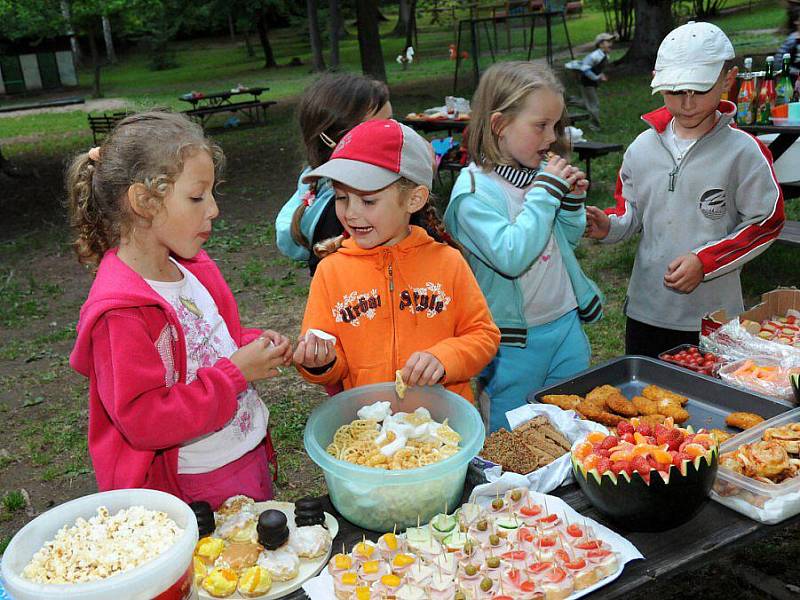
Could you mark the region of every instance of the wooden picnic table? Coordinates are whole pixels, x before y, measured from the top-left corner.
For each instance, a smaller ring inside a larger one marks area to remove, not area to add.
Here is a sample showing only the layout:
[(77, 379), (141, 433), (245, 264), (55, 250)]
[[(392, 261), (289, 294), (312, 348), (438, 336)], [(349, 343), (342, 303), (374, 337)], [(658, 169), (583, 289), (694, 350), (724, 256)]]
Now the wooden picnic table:
[[(276, 103), (272, 101), (263, 101), (259, 98), (269, 87), (249, 87), (247, 88), (236, 88), (229, 90), (205, 94), (196, 92), (187, 93), (178, 98), (193, 105), (192, 108), (184, 112), (186, 115), (197, 121), (205, 128), (207, 121), (215, 115), (222, 113), (229, 113), (242, 116), (253, 124), (266, 122), (266, 109)], [(241, 96), (250, 96), (248, 100), (236, 100)]]
[[(710, 499), (705, 502), (699, 512), (688, 522), (676, 528), (662, 532), (631, 532), (605, 520), (591, 505), (577, 486), (573, 484), (558, 489), (550, 493), (561, 498), (578, 512), (603, 524), (620, 534), (636, 546), (646, 559), (628, 562), (618, 578), (587, 597), (609, 599), (623, 597), (658, 580), (663, 580), (721, 557), (758, 539), (775, 533), (787, 527), (800, 523), (800, 514), (777, 525), (768, 526), (745, 517)], [(339, 532), (333, 543), (334, 553), (344, 544), (348, 551), (364, 537), (375, 542), (380, 534), (364, 530), (348, 522), (335, 510), (326, 496), (324, 504), (326, 511), (334, 515), (339, 523)], [(285, 597), (294, 600), (307, 599), (302, 589)], [(466, 501), (472, 488), (467, 486), (461, 501)]]
[[(775, 162), (800, 138), (800, 126), (758, 125), (739, 126), (740, 129), (753, 135), (778, 134), (768, 147)], [(777, 241), (800, 246), (800, 221), (786, 221), (785, 225)], [(800, 197), (800, 175), (797, 181), (781, 183), (785, 199)]]
[[(469, 118), (463, 119), (435, 119), (413, 118), (406, 117), (398, 119), (399, 122), (421, 132), (428, 133), (445, 131), (452, 135), (453, 132), (463, 132), (470, 123)], [(571, 123), (575, 123), (589, 119), (590, 115), (584, 112), (569, 112), (568, 117)]]
[(258, 101), (261, 94), (270, 89), (267, 87), (249, 87), (247, 88), (235, 88), (231, 90), (209, 93), (208, 94), (191, 92), (180, 96), (179, 99), (191, 104), (193, 109), (205, 107), (217, 107), (226, 104), (233, 104), (230, 99), (237, 96), (248, 95), (252, 96), (255, 101)]

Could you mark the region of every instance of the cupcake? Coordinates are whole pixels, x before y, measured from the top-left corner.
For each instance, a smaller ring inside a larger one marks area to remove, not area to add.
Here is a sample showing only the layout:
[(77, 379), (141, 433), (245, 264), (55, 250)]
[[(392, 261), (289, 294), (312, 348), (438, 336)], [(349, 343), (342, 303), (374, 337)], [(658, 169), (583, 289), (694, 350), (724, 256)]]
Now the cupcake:
[(289, 547), (295, 551), (300, 558), (315, 558), (327, 553), (331, 545), (332, 540), (328, 531), (320, 525), (313, 525), (298, 528), (290, 532), (289, 543)]
[(200, 538), (195, 547), (194, 555), (199, 558), (208, 565), (212, 565), (223, 551), (225, 546), (224, 542), (222, 539), (210, 537)]
[(272, 585), (272, 578), (269, 572), (261, 566), (256, 565), (247, 568), (242, 571), (240, 575), (237, 589), (240, 595), (247, 598), (257, 597), (267, 593)]
[(203, 579), (202, 588), (212, 596), (220, 598), (228, 597), (236, 591), (238, 579), (236, 574), (233, 570), (226, 568), (215, 568)]
[(273, 581), (288, 581), (295, 578), (299, 572), (299, 558), (293, 551), (287, 548), (281, 548), (277, 550), (264, 550), (258, 558), (257, 564), (263, 567), (269, 572), (272, 577)]
[(237, 542), (256, 541), (256, 517), (248, 512), (239, 512), (228, 517), (217, 526), (216, 531), (216, 535), (227, 540)]

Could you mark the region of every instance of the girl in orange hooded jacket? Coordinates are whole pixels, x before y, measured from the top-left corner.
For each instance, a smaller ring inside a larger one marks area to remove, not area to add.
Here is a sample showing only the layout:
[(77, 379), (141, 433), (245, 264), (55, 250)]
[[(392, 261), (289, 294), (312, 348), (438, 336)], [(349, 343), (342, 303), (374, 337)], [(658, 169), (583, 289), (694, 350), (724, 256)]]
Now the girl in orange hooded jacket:
[[(344, 235), (319, 245), (314, 250), (327, 257), (320, 263), (311, 285), (302, 328), (303, 333), (293, 356), (301, 374), (312, 383), (328, 385), (342, 381), (344, 388), (394, 380), (398, 369), (406, 385), (442, 385), (472, 401), (473, 397), (469, 382), (496, 355), (500, 337), (483, 295), (466, 261), (457, 249), (434, 239), (424, 228), (410, 225), (411, 215), (422, 211), (430, 231), (438, 238), (452, 244), (428, 201), (433, 174), (433, 158), (429, 144), (411, 129), (392, 120), (372, 120), (355, 127), (339, 143), (328, 162), (308, 174), (305, 179), (328, 177), (334, 182), (336, 213), (344, 228)], [(321, 331), (335, 337), (334, 341), (314, 331)]]

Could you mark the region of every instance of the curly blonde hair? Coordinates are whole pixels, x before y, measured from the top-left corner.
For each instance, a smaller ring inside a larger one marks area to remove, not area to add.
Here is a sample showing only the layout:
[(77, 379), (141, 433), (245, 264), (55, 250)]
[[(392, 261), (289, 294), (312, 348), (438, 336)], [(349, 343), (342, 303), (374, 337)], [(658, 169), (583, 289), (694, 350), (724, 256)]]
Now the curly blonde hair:
[(70, 223), (76, 234), (73, 243), (79, 262), (96, 268), (106, 251), (119, 244), (121, 238), (129, 233), (134, 218), (126, 197), (130, 186), (137, 183), (144, 185), (148, 193), (147, 203), (154, 211), (159, 208), (183, 169), (185, 160), (200, 151), (208, 152), (214, 163), (216, 176), (220, 175), (224, 162), (224, 156), (220, 147), (206, 137), (201, 127), (181, 114), (164, 110), (153, 110), (130, 115), (119, 122), (100, 147), (98, 160), (94, 160), (87, 151), (75, 157), (66, 172), (66, 188)]

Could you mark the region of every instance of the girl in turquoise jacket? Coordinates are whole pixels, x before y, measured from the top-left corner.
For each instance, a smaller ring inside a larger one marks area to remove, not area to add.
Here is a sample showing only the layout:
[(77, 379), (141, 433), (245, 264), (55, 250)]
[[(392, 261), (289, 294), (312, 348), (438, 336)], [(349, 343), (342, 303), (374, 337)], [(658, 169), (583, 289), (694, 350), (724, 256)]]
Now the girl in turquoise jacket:
[(492, 431), (509, 426), (505, 413), (524, 404), (530, 393), (571, 376), (589, 367), (590, 347), (580, 321), (593, 322), (602, 317), (602, 297), (596, 285), (583, 274), (574, 253), (586, 226), (584, 203), (588, 183), (583, 172), (559, 156), (547, 156), (563, 129), (561, 122), (564, 107), (562, 86), (550, 70), (524, 61), (495, 64), (484, 74), (477, 89), (470, 128), (469, 149), (475, 161), (461, 173), (453, 189), (445, 217), (446, 229), (461, 243), (502, 335), (499, 353), (481, 375), (481, 383), (491, 402), (482, 408)]

